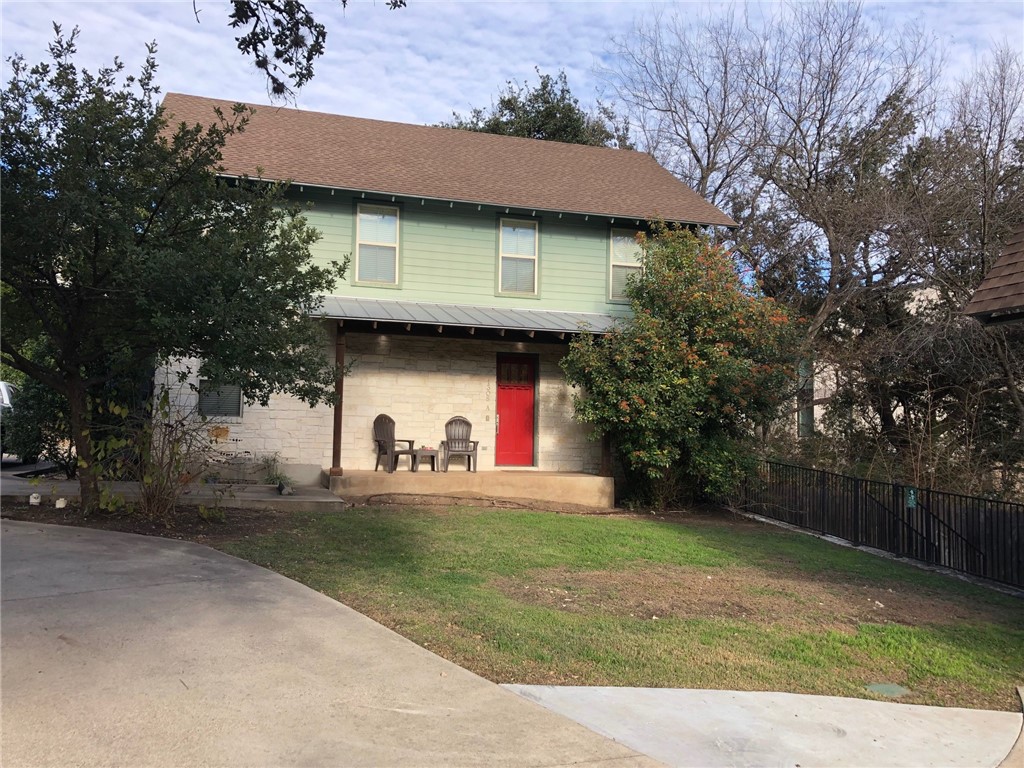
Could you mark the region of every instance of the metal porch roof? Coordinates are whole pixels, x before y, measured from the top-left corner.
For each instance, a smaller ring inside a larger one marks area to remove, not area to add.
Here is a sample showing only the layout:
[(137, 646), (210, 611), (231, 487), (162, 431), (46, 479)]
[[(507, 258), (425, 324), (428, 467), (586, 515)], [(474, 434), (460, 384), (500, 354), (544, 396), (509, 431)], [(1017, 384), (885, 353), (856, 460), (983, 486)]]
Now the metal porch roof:
[(609, 329), (615, 321), (615, 317), (594, 313), (565, 312), (559, 311), (443, 304), (422, 302), (381, 300), (343, 296), (327, 296), (322, 300), (321, 310), (327, 318), (462, 327), (567, 333), (589, 332), (600, 333)]

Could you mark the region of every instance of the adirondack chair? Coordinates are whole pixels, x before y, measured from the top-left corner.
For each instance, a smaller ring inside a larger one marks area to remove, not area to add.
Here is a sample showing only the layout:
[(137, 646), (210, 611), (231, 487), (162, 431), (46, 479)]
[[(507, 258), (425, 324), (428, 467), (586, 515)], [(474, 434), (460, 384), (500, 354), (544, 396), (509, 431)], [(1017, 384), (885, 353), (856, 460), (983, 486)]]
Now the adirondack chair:
[(468, 471), (477, 472), (477, 459), (478, 441), (470, 440), (472, 425), (465, 417), (457, 416), (447, 420), (445, 427), (446, 439), (441, 443), (443, 471), (447, 472), (450, 458), (454, 456), (465, 456), (467, 461), (466, 467)]
[[(385, 458), (384, 467), (386, 472), (393, 473), (397, 468), (398, 458), (404, 455), (410, 457), (410, 462), (414, 461), (415, 452), (413, 440), (395, 440), (395, 421), (389, 416), (385, 414), (380, 414), (374, 419), (373, 430), (373, 437), (377, 452), (375, 467), (376, 472), (381, 463), (381, 459)], [(407, 449), (397, 447), (400, 442), (408, 445)]]

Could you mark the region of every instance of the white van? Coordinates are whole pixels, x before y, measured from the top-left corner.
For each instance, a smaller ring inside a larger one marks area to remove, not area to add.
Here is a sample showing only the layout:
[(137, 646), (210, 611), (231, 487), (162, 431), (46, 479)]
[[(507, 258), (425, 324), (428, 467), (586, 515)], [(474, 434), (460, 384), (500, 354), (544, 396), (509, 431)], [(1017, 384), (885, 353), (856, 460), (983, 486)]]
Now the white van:
[(0, 381), (0, 451), (6, 450), (3, 446), (4, 442), (3, 429), (3, 415), (8, 412), (13, 407), (13, 403), (17, 396), (17, 388), (11, 383)]
[(7, 408), (12, 406), (13, 402), (17, 395), (17, 389), (14, 385), (7, 382), (0, 381), (0, 406)]

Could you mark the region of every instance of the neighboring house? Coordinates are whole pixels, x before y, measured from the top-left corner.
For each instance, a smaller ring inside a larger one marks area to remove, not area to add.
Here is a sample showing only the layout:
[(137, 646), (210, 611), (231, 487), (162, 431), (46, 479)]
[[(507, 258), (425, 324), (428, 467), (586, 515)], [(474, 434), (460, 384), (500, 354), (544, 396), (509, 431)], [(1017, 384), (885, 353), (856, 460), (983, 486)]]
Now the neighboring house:
[(1020, 227), (1008, 240), (1003, 252), (995, 262), (964, 309), (965, 314), (973, 316), (985, 324), (999, 324), (1011, 322), (1024, 321), (1024, 227)]
[[(602, 464), (602, 446), (587, 439), (588, 429), (574, 421), (571, 394), (559, 365), (574, 334), (602, 332), (630, 311), (623, 292), (627, 276), (639, 269), (635, 236), (651, 218), (690, 225), (736, 226), (732, 220), (677, 180), (648, 155), (632, 151), (557, 143), (261, 106), (242, 135), (231, 136), (223, 155), (223, 176), (291, 181), (291, 195), (311, 205), (306, 217), (323, 235), (312, 251), (318, 261), (352, 259), (348, 272), (322, 304), (332, 346), (328, 353), (349, 366), (338, 406), (313, 408), (289, 397), (275, 397), (267, 408), (243, 406), (240, 393), (200, 382), (199, 407), (222, 422), (221, 436), (237, 449), (259, 454), (279, 453), (280, 463), (297, 479), (315, 479), (323, 468), (334, 474), (375, 468), (372, 419), (382, 411), (397, 420), (396, 436), (435, 448), (443, 438), (445, 421), (455, 415), (467, 416), (480, 443), (480, 471), (509, 468), (598, 473)], [(216, 106), (229, 112), (230, 102), (169, 93), (163, 104), (171, 122), (210, 123)]]

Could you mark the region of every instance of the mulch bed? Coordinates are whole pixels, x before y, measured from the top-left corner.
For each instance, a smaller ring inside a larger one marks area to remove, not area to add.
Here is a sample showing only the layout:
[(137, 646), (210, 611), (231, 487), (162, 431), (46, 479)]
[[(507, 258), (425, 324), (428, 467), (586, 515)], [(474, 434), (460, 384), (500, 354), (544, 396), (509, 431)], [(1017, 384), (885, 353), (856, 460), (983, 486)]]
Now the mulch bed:
[(157, 536), (212, 544), (275, 531), (283, 527), (294, 513), (266, 509), (256, 510), (234, 509), (224, 510), (224, 521), (215, 521), (204, 519), (198, 507), (188, 506), (180, 507), (172, 521), (154, 521), (121, 512), (101, 513), (83, 516), (79, 507), (72, 503), (61, 510), (49, 505), (31, 506), (23, 502), (5, 501), (0, 512), (0, 518), (46, 524), (67, 525), (136, 534)]

